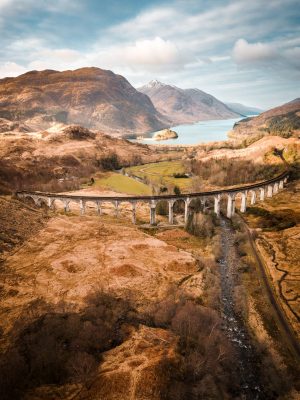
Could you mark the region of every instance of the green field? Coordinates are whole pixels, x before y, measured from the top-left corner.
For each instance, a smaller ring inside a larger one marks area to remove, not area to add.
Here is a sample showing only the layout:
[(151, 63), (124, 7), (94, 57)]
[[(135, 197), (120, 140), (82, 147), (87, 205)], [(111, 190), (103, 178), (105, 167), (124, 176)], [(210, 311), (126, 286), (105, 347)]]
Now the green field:
[[(129, 194), (132, 195), (152, 195), (150, 187), (131, 178), (118, 173), (109, 172), (104, 175), (100, 177), (95, 176), (95, 183), (90, 186), (94, 188), (96, 187), (107, 190), (111, 190), (116, 192)], [(89, 185), (84, 185), (82, 186), (86, 187)]]
[(126, 172), (146, 180), (151, 184), (158, 186), (173, 186), (177, 186), (183, 191), (188, 191), (191, 185), (191, 178), (175, 178), (173, 175), (177, 173), (185, 173), (185, 167), (181, 161), (166, 161), (150, 164), (148, 164), (131, 167), (126, 169)]

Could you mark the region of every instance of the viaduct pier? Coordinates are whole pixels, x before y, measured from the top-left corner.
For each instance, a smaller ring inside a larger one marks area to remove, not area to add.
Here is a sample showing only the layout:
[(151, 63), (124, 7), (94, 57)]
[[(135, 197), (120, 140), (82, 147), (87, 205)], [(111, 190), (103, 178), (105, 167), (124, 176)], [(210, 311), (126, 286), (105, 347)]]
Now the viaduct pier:
[(18, 199), (32, 199), (36, 205), (41, 206), (44, 204), (51, 209), (54, 208), (56, 200), (62, 202), (66, 213), (71, 210), (71, 204), (75, 203), (79, 204), (81, 216), (85, 214), (86, 207), (87, 203), (93, 203), (99, 215), (101, 215), (104, 203), (112, 203), (115, 211), (115, 216), (118, 217), (120, 204), (126, 203), (131, 205), (132, 218), (132, 222), (136, 224), (136, 210), (138, 203), (146, 203), (149, 207), (149, 217), (151, 226), (156, 224), (156, 207), (160, 201), (166, 201), (168, 204), (168, 220), (170, 225), (174, 224), (174, 204), (179, 201), (184, 202), (184, 221), (187, 222), (190, 208), (195, 200), (200, 200), (203, 205), (213, 201), (213, 205), (215, 214), (219, 215), (221, 208), (221, 201), (227, 201), (227, 217), (230, 218), (234, 215), (236, 208), (236, 200), (240, 197), (240, 210), (243, 214), (247, 208), (247, 204), (254, 205), (257, 200), (262, 201), (267, 197), (269, 198), (276, 194), (283, 188), (289, 177), (289, 171), (286, 171), (281, 174), (271, 179), (258, 183), (250, 184), (228, 189), (191, 193), (176, 195), (142, 196), (130, 196), (126, 197), (116, 196), (107, 197), (70, 195), (54, 193), (22, 191), (15, 192)]

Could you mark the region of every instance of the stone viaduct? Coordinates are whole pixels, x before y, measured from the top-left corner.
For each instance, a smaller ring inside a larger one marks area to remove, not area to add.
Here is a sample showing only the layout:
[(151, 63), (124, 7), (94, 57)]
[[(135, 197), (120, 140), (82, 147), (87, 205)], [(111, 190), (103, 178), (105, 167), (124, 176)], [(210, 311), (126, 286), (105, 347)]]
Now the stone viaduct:
[(132, 222), (136, 224), (136, 207), (139, 202), (148, 203), (150, 211), (150, 225), (156, 225), (156, 210), (157, 204), (161, 201), (168, 201), (168, 216), (169, 224), (174, 224), (174, 204), (178, 201), (184, 202), (184, 221), (187, 222), (190, 207), (193, 200), (196, 199), (200, 200), (202, 205), (205, 205), (208, 200), (213, 200), (215, 214), (219, 215), (220, 213), (222, 199), (227, 200), (227, 217), (230, 218), (234, 215), (236, 208), (235, 201), (240, 195), (240, 210), (243, 214), (246, 210), (249, 199), (251, 205), (255, 204), (258, 199), (262, 201), (267, 197), (271, 197), (283, 188), (289, 177), (289, 172), (287, 171), (271, 179), (258, 183), (236, 187), (235, 188), (177, 195), (142, 196), (118, 197), (83, 196), (41, 192), (20, 191), (15, 194), (20, 199), (31, 198), (37, 206), (42, 206), (42, 203), (46, 204), (49, 208), (53, 208), (56, 200), (63, 202), (65, 212), (70, 211), (70, 203), (75, 202), (79, 204), (81, 216), (85, 213), (86, 205), (87, 202), (92, 202), (96, 207), (98, 214), (102, 215), (102, 204), (108, 202), (113, 204), (116, 217), (119, 215), (119, 206), (122, 202), (131, 204), (132, 210)]

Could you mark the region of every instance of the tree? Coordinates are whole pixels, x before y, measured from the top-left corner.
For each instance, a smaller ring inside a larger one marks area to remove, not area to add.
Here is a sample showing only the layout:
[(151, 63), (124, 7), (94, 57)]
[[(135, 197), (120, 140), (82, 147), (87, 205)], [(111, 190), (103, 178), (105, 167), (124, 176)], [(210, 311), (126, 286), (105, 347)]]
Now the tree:
[(176, 195), (180, 195), (181, 193), (181, 192), (180, 188), (176, 185), (174, 187), (174, 194)]

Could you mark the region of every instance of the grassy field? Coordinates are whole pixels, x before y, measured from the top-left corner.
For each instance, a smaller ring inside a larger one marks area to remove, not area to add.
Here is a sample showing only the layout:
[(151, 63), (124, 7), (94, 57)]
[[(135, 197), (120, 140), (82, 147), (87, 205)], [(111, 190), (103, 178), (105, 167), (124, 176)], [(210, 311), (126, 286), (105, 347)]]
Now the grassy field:
[(116, 192), (129, 194), (134, 195), (151, 195), (151, 188), (145, 184), (141, 183), (137, 181), (132, 178), (119, 174), (119, 173), (110, 172), (100, 177), (95, 177), (95, 182), (91, 187), (98, 187), (102, 189), (111, 190)]
[(162, 162), (131, 167), (126, 169), (126, 172), (130, 173), (136, 176), (146, 180), (150, 183), (161, 186), (177, 186), (183, 191), (188, 191), (191, 185), (191, 178), (175, 178), (173, 174), (182, 174), (186, 172), (183, 163), (180, 161), (166, 161)]

